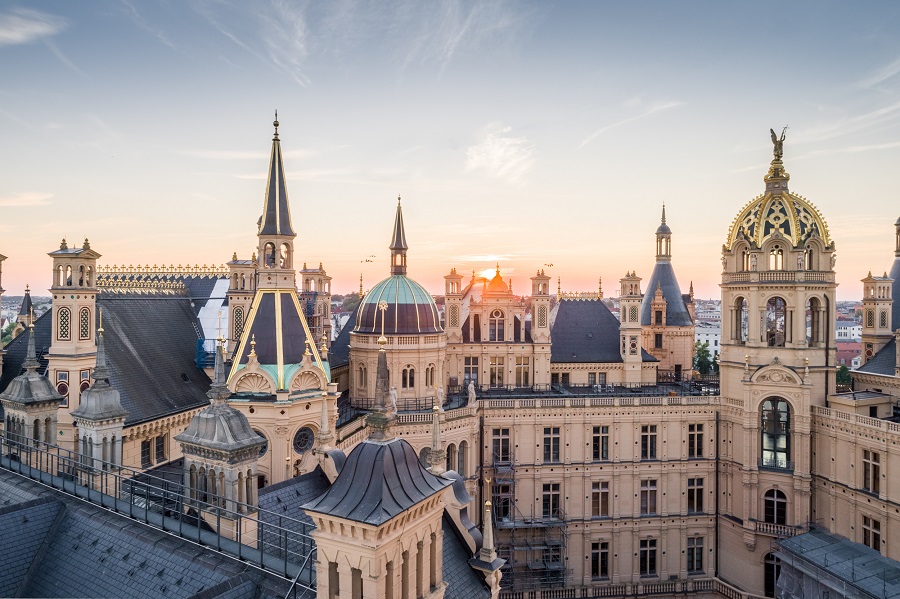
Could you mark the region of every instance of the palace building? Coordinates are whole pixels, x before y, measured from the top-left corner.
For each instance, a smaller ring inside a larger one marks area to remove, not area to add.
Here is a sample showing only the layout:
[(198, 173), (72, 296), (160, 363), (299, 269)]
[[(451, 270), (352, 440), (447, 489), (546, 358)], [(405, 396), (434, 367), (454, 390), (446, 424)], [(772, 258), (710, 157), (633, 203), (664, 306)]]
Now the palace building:
[[(430, 293), (407, 275), (407, 260), (416, 260), (416, 223), (405, 223), (400, 199), (383, 223), (390, 258), (381, 281), (364, 294), (354, 316), (332, 341), (329, 277), (322, 265), (308, 269), (292, 223), (277, 118), (262, 211), (256, 230), (256, 252), (220, 267), (105, 267), (89, 242), (50, 251), (52, 311), (23, 320), (23, 332), (0, 353), (3, 436), (0, 445), (0, 529), (19, 550), (0, 558), (0, 593), (12, 596), (111, 596), (136, 590), (153, 597), (435, 598), (448, 597), (705, 597), (897, 596), (900, 591), (900, 479), (893, 464), (900, 459), (899, 308), (892, 303), (900, 282), (900, 220), (896, 225), (896, 258), (890, 275), (865, 277), (863, 340), (866, 356), (849, 394), (835, 388), (835, 246), (824, 217), (811, 202), (791, 191), (780, 138), (760, 195), (739, 209), (721, 249), (722, 330), (718, 378), (693, 372), (694, 304), (674, 275), (671, 231), (664, 206), (656, 238), (656, 265), (646, 282), (631, 269), (619, 280), (617, 319), (601, 291), (550, 293), (550, 277), (538, 269), (523, 288), (497, 270), (492, 278), (465, 276), (449, 264), (442, 311)], [(109, 575), (87, 580), (77, 570), (108, 563)]]

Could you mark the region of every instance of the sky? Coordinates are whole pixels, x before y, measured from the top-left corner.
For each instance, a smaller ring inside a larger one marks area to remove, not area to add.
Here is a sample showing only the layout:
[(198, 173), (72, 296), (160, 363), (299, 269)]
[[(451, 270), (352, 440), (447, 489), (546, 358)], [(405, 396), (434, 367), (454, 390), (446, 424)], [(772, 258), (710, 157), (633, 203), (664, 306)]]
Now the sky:
[(325, 265), (335, 294), (357, 290), (361, 273), (367, 289), (389, 274), (389, 244), (397, 195), (403, 198), (410, 276), (438, 295), (451, 267), (465, 273), (499, 268), (518, 294), (530, 292), (529, 277), (541, 267), (566, 291), (594, 291), (601, 276), (605, 295), (618, 295), (618, 280), (629, 270), (649, 279), (662, 203), (673, 234), (673, 263), (684, 292), (692, 280), (697, 298), (719, 298), (721, 246), (739, 209), (764, 190), (763, 179), (773, 152), (768, 129), (788, 126), (784, 152), (791, 189), (821, 209), (837, 247), (838, 299), (860, 299), (862, 277), (891, 268), (894, 225), (900, 206), (900, 2), (470, 2), (466, 1), (318, 2), (199, 0), (0, 3), (0, 254), (4, 255), (2, 286), (13, 296), (30, 284), (38, 295), (51, 285), (50, 253), (64, 236), (72, 245), (88, 237), (104, 264), (221, 264), (254, 252), (276, 109), (297, 241), (295, 261)]

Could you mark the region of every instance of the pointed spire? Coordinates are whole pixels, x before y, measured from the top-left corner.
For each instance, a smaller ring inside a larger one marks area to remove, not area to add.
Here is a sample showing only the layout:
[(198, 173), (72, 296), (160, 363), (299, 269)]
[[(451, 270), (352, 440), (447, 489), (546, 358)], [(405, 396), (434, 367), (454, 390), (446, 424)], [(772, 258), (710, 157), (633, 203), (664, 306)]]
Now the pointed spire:
[(98, 387), (109, 386), (110, 371), (109, 370), (107, 357), (105, 348), (104, 331), (102, 324), (102, 310), (99, 311), (99, 325), (97, 331), (97, 343), (96, 364), (91, 376), (94, 380), (93, 387)]
[(214, 374), (212, 383), (210, 389), (207, 394), (213, 405), (222, 405), (231, 394), (227, 386), (226, 381), (224, 365), (224, 350), (223, 339), (219, 338), (216, 344), (216, 352), (214, 366)]
[(26, 358), (23, 365), (30, 372), (34, 371), (40, 366), (36, 356), (36, 350), (34, 332), (34, 325), (32, 321), (28, 326), (29, 331), (29, 335), (26, 352)]
[(391, 251), (391, 275), (405, 275), (407, 270), (406, 261), (406, 252), (408, 248), (405, 237), (405, 233), (402, 214), (402, 210), (400, 202), (400, 198), (398, 195), (398, 201), (393, 232), (392, 241), (389, 248)]
[(272, 147), (262, 220), (259, 232), (260, 235), (277, 235), (291, 237), (296, 236), (291, 223), (291, 218), (284, 173), (282, 154), (278, 132), (279, 123), (276, 115), (276, 119), (273, 123), (275, 130)]
[(395, 407), (390, 387), (390, 381), (385, 348), (386, 338), (382, 335), (379, 339), (380, 348), (378, 353), (376, 375), (375, 401), (372, 413), (368, 416), (366, 421), (371, 431), (369, 440), (383, 442), (394, 438), (390, 432), (390, 427), (395, 418)]
[(489, 500), (485, 502), (485, 512), (483, 524), (483, 540), (482, 547), (479, 554), (479, 559), (484, 562), (489, 563), (493, 562), (497, 557), (496, 551), (494, 545), (492, 515), (492, 505)]
[(664, 225), (666, 224), (666, 220), (665, 203), (662, 204), (662, 209), (661, 224)]

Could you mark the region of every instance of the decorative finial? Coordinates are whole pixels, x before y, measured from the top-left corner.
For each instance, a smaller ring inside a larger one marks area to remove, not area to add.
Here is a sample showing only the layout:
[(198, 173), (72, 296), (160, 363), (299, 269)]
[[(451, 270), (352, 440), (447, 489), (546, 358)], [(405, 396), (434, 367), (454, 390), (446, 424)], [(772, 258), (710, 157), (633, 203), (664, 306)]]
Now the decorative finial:
[(386, 339), (384, 335), (384, 322), (386, 310), (388, 309), (388, 303), (382, 299), (378, 304), (378, 308), (381, 312), (382, 317), (381, 320), (381, 335), (378, 341), (381, 346), (382, 350), (383, 350)]
[(561, 278), (562, 277), (558, 276), (558, 288), (557, 295), (560, 296), (561, 294)]
[(774, 148), (773, 149), (774, 159), (780, 161), (783, 156), (783, 143), (784, 143), (788, 126), (785, 126), (782, 131), (780, 138), (776, 135), (773, 129), (770, 129), (771, 137), (773, 144)]
[(310, 345), (310, 343), (309, 338), (305, 338), (305, 349), (304, 356), (311, 356)]
[(665, 207), (665, 203), (663, 203), (662, 207), (662, 211), (661, 224), (666, 224), (666, 218)]
[(251, 341), (250, 343), (251, 347), (251, 351), (249, 355), (254, 356), (256, 355), (255, 349), (256, 343), (255, 338), (255, 334), (254, 332), (251, 336)]
[(599, 299), (603, 300), (602, 281), (602, 277), (598, 277), (598, 293)]
[(364, 297), (363, 286), (363, 276), (361, 272), (360, 276), (359, 291), (358, 293), (360, 298)]
[(63, 250), (68, 249), (67, 243), (65, 238), (63, 238), (60, 245), (60, 249)]
[(278, 140), (278, 131), (279, 123), (277, 113), (277, 109), (275, 112), (275, 119), (273, 123), (273, 125), (275, 129), (274, 136), (273, 140)]
[(327, 352), (327, 337), (325, 333), (323, 332), (320, 342), (320, 353), (322, 354), (326, 354)]
[(500, 272), (499, 263), (496, 263), (496, 275), (499, 276), (500, 276)]

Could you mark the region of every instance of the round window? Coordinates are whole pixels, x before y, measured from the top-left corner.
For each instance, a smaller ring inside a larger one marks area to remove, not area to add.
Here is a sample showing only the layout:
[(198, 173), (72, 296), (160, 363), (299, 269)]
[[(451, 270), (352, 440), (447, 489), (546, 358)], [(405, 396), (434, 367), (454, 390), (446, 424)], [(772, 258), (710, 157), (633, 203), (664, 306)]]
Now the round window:
[(261, 446), (259, 450), (259, 457), (263, 456), (267, 453), (268, 449), (268, 439), (263, 433), (256, 429), (253, 429), (254, 432), (261, 437), (266, 440), (266, 443)]
[(297, 431), (293, 439), (293, 445), (294, 451), (301, 454), (311, 449), (314, 443), (314, 432), (308, 427), (303, 427)]

